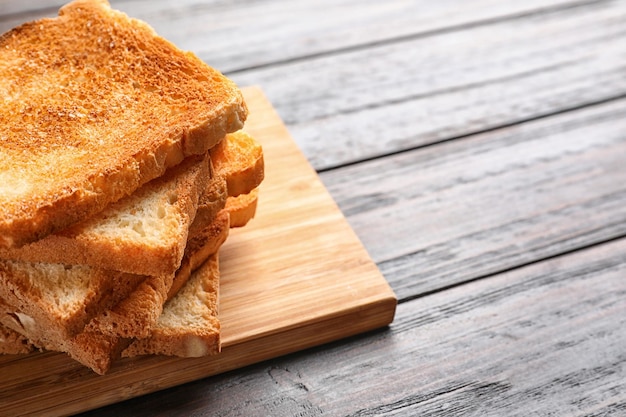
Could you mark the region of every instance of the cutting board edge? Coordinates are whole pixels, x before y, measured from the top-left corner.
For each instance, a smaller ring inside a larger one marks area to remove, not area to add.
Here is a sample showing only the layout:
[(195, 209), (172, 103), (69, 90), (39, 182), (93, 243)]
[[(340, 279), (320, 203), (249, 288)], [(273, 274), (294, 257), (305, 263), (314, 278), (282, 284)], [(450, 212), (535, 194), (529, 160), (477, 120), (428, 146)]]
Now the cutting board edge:
[[(165, 378), (163, 384), (152, 384), (149, 389), (142, 381), (133, 382), (128, 386), (119, 386), (112, 390), (107, 388), (100, 394), (93, 392), (94, 396), (85, 403), (68, 402), (43, 409), (32, 408), (20, 410), (21, 415), (34, 415), (49, 416), (70, 415), (91, 410), (144, 395), (155, 393), (170, 388), (245, 367), (260, 364), (266, 361), (347, 339), (347, 338), (386, 328), (394, 321), (397, 304), (397, 299), (391, 291), (383, 297), (371, 303), (336, 312), (323, 319), (312, 320), (299, 326), (290, 326), (228, 346), (218, 356), (201, 358), (177, 358), (159, 357), (147, 358), (152, 362), (151, 367), (167, 371), (168, 367), (174, 367), (180, 370), (180, 365), (191, 365), (188, 377), (175, 381)], [(316, 334), (315, 338), (298, 343), (288, 344), (279, 349), (275, 349), (275, 340), (288, 336), (291, 341), (299, 335)], [(356, 315), (362, 319), (364, 316), (373, 318), (373, 320), (360, 320), (357, 325), (340, 334), (335, 331), (337, 324), (344, 324)], [(207, 371), (206, 362), (217, 361), (219, 366)], [(261, 352), (261, 356), (250, 356), (251, 352)], [(138, 391), (133, 390), (133, 385), (143, 387)], [(15, 412), (16, 408), (6, 410)]]

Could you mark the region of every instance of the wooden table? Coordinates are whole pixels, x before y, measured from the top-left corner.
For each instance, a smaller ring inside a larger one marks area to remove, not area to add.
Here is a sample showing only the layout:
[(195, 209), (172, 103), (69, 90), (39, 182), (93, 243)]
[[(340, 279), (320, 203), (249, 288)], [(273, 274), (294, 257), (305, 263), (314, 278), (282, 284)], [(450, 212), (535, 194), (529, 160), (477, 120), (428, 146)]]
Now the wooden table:
[[(626, 415), (626, 1), (545, 0), (345, 1), (271, 1), (235, 2), (187, 0), (126, 1), (112, 1), (113, 6), (150, 23), (160, 34), (227, 74), (242, 86), (261, 87), (399, 299), (395, 319), (388, 328), (348, 338), (88, 412), (84, 415), (355, 416), (392, 415)], [(55, 15), (59, 4), (51, 1), (0, 1), (0, 32), (32, 18)]]

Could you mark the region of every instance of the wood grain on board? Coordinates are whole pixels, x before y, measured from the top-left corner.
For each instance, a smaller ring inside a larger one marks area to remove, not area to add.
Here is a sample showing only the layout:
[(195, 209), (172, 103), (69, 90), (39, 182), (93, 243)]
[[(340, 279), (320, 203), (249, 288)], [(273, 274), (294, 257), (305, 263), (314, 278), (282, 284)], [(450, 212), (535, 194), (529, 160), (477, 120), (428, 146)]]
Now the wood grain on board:
[(395, 296), (341, 213), (259, 89), (249, 88), (244, 91), (251, 115), (245, 128), (263, 144), (266, 166), (266, 177), (261, 187), (257, 216), (245, 228), (234, 230), (221, 251), (220, 319), (222, 325), (223, 351), (215, 357), (189, 359), (153, 357), (119, 361), (104, 377), (97, 375), (61, 354), (48, 353), (0, 357), (0, 415), (51, 415), (75, 413), (247, 365), (263, 360), (384, 326), (393, 320), (396, 303)]

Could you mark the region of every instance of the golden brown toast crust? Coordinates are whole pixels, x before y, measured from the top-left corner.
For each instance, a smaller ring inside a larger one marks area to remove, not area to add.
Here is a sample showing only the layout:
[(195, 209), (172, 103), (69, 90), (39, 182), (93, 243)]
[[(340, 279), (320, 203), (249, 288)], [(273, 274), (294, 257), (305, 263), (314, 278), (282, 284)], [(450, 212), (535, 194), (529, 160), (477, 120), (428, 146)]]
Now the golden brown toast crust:
[[(164, 175), (143, 186), (133, 194), (111, 204), (94, 216), (44, 238), (17, 248), (0, 248), (0, 258), (31, 262), (61, 263), (76, 265), (86, 265), (136, 274), (155, 275), (174, 273), (179, 266), (183, 255), (189, 227), (195, 217), (199, 202), (210, 182), (208, 152), (204, 157), (196, 156), (187, 158), (179, 165), (171, 169)], [(167, 212), (158, 226), (158, 240), (151, 236), (155, 232), (143, 230), (151, 227), (151, 223), (161, 219), (155, 218), (159, 211)], [(141, 222), (144, 216), (148, 218), (145, 227)], [(138, 213), (131, 218), (134, 210)], [(142, 233), (151, 237), (141, 237)]]
[[(213, 161), (203, 160), (198, 156), (190, 157), (158, 178), (143, 186), (133, 194), (111, 204), (101, 212), (92, 217), (42, 239), (18, 248), (0, 248), (0, 258), (34, 262), (59, 263), (78, 265), (86, 265), (136, 274), (153, 275), (173, 273), (180, 264), (189, 229), (189, 235), (200, 232), (210, 223), (224, 206), (227, 198), (234, 200), (229, 191), (243, 193), (241, 198), (249, 199), (248, 193), (262, 180), (264, 172), (262, 148), (254, 138), (240, 131), (225, 137), (218, 147), (220, 151), (212, 153)], [(118, 214), (124, 212), (123, 218), (129, 215), (129, 211), (141, 209), (142, 216), (146, 216), (145, 207), (155, 207), (141, 202), (152, 193), (160, 195), (158, 207), (176, 207), (178, 221), (173, 222), (172, 217), (164, 218), (162, 225), (158, 225), (158, 239), (131, 239), (135, 221), (119, 229), (128, 229), (129, 237), (116, 231)], [(253, 216), (230, 209), (232, 225), (241, 226)], [(168, 203), (172, 192), (177, 196), (174, 203)], [(246, 203), (246, 211), (255, 209)], [(211, 165), (217, 165), (220, 169), (214, 169)], [(228, 190), (227, 182), (232, 186)], [(194, 222), (189, 226), (191, 218)]]
[(241, 194), (234, 197), (228, 197), (224, 210), (228, 211), (230, 215), (230, 228), (237, 228), (245, 226), (255, 216), (259, 197), (259, 189), (256, 188), (246, 194)]
[(12, 306), (13, 311), (22, 314), (20, 320), (25, 327), (35, 326), (46, 330), (50, 337), (59, 339), (70, 338), (82, 331), (86, 324), (103, 309), (111, 308), (127, 297), (147, 277), (139, 275), (129, 274), (80, 266), (67, 266), (56, 264), (23, 263), (10, 261), (0, 261), (0, 298), (4, 304)]
[(248, 193), (252, 190), (260, 185), (264, 178), (264, 159), (263, 150), (261, 144), (245, 131), (241, 130), (225, 136), (227, 137), (210, 150), (210, 154), (216, 174), (225, 178), (227, 182), (228, 195), (232, 197)]
[(210, 256), (218, 252), (223, 243), (225, 242), (229, 234), (230, 226), (230, 219), (229, 214), (226, 210), (221, 210), (212, 223), (190, 236), (186, 249), (181, 269), (189, 272), (185, 273), (180, 273), (175, 276), (167, 295), (167, 300), (172, 299), (185, 284), (189, 276)]
[[(220, 323), (217, 317), (219, 304), (219, 254), (215, 253), (208, 258), (194, 273), (175, 298), (169, 301), (149, 337), (141, 339), (135, 339), (122, 353), (122, 357), (131, 357), (152, 354), (185, 357), (200, 357), (219, 353), (221, 348)], [(197, 300), (202, 302), (195, 302), (191, 300)]]
[(2, 119), (0, 123), (0, 216), (0, 246), (18, 246), (42, 237), (102, 210), (107, 204), (131, 193), (146, 182), (163, 174), (166, 168), (178, 164), (185, 156), (204, 153), (222, 139), (225, 134), (241, 128), (248, 112), (241, 93), (233, 83), (192, 54), (178, 50), (169, 42), (157, 36), (149, 26), (111, 9), (102, 1), (76, 1), (62, 8), (58, 17), (25, 24), (0, 36), (0, 87)]

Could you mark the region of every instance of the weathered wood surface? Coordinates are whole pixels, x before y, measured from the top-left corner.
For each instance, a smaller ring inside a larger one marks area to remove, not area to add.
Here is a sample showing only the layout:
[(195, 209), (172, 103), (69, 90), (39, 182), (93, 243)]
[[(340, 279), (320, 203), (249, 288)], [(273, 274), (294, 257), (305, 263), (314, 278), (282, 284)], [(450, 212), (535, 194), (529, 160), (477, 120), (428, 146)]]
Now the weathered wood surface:
[[(119, 1), (111, 3), (134, 16), (146, 19), (161, 34), (184, 48), (195, 51), (210, 64), (227, 73), (242, 85), (261, 85), (308, 158), (317, 169), (326, 169), (441, 141), (623, 96), (626, 86), (623, 34), (626, 29), (626, 5), (625, 1), (549, 2), (448, 1), (444, 2), (377, 2), (349, 5), (329, 0), (324, 2), (256, 2), (224, 6), (220, 3)], [(19, 20), (0, 21), (0, 32), (26, 18), (20, 13)], [(54, 9), (46, 8), (45, 15), (54, 15)], [(359, 13), (347, 14), (346, 7)]]
[(114, 411), (133, 415), (145, 413), (146, 405), (159, 416), (186, 416), (201, 410), (208, 416), (382, 416), (527, 416), (624, 415), (626, 411), (626, 355), (624, 351), (626, 316), (626, 240), (617, 241), (554, 259), (401, 304), (395, 321), (390, 329), (284, 358), (125, 403), (88, 414), (92, 416), (113, 415)]
[(409, 298), (607, 240), (626, 235), (626, 100), (620, 100), (445, 143), (322, 173), (322, 177), (338, 204), (401, 299)]
[[(88, 413), (92, 415), (128, 414), (139, 415), (302, 415), (626, 415), (625, 317), (626, 219), (626, 1), (508, 0), (385, 1), (153, 1), (119, 0), (113, 5), (152, 24), (157, 31), (233, 77), (241, 85), (260, 85), (315, 168), (369, 252), (402, 301), (395, 322), (387, 330), (299, 353)], [(20, 2), (0, 0), (0, 32), (28, 18), (55, 14), (52, 2)]]
[[(122, 0), (110, 0), (111, 5), (133, 16), (147, 21), (159, 32), (182, 48), (192, 50), (223, 71), (229, 72), (293, 60), (384, 42), (389, 43), (407, 37), (425, 36), (432, 32), (447, 31), (501, 19), (509, 19), (548, 11), (595, 4), (598, 0), (530, 0), (523, 2), (500, 2), (492, 0), (476, 0), (470, 5), (454, 0), (431, 2), (424, 0), (411, 1), (393, 0), (382, 2), (373, 0), (341, 2), (330, 0), (296, 0), (288, 2), (277, 0), (242, 0), (225, 2), (218, 0), (156, 0), (152, 1)], [(0, 33), (27, 19), (56, 15), (56, 10), (66, 2), (62, 0), (34, 0), (30, 1), (0, 0)]]
[(490, 129), (506, 126), (622, 96), (626, 90), (626, 58), (623, 33), (626, 29), (626, 2), (609, 2), (499, 20), (475, 27), (463, 27), (427, 36), (420, 36), (345, 52), (233, 74), (233, 78), (244, 85), (255, 82), (260, 84), (315, 167), (319, 169), (327, 169), (408, 150)]

